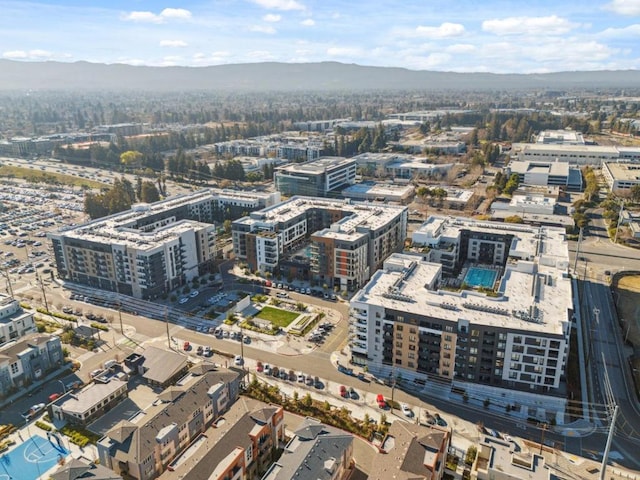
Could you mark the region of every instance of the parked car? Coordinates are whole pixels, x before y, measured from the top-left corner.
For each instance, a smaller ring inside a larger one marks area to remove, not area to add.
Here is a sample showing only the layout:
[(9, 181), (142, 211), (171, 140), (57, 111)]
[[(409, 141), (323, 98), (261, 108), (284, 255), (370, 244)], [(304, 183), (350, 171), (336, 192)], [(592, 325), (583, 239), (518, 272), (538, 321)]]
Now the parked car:
[(387, 407), (387, 404), (385, 399), (383, 395), (382, 394), (378, 394), (376, 398), (376, 400), (378, 407), (383, 409)]
[(264, 366), (261, 361), (258, 361), (256, 367), (256, 371), (259, 372), (263, 372), (264, 370)]
[(203, 355), (206, 357), (208, 357), (212, 356), (212, 351), (210, 346), (205, 346), (204, 349)]
[(305, 382), (307, 386), (313, 386), (314, 384), (314, 377), (308, 374), (307, 373)]
[(434, 416), (435, 420), (437, 425), (443, 427), (447, 427), (447, 422), (437, 413), (435, 413)]
[(359, 399), (359, 395), (352, 386), (349, 389), (349, 398), (353, 400), (357, 400)]
[(347, 389), (344, 385), (340, 385), (339, 388), (339, 393), (341, 397), (346, 398), (348, 397), (348, 393)]
[(204, 347), (201, 345), (200, 344), (197, 348), (197, 355), (202, 355), (204, 351)]
[(403, 414), (408, 417), (412, 417), (413, 416), (413, 412), (407, 404), (403, 403), (401, 405), (401, 409)]
[(183, 344), (183, 350), (185, 351), (189, 351), (191, 347), (190, 348), (190, 343), (189, 341), (185, 341)]
[(298, 372), (297, 377), (297, 382), (304, 383), (305, 381), (305, 376), (302, 372)]
[(242, 356), (240, 355), (236, 355), (234, 358), (234, 365), (238, 366), (242, 366), (244, 364), (244, 360)]
[(314, 388), (318, 389), (322, 389), (324, 388), (324, 384), (321, 381), (318, 376), (315, 376), (314, 379)]
[(188, 302), (189, 298), (187, 297), (181, 297), (179, 300), (179, 304), (186, 304), (184, 303)]
[(25, 420), (29, 420), (39, 413), (44, 410), (46, 404), (42, 403), (38, 403), (40, 404), (36, 404), (29, 408), (30, 409), (23, 413), (22, 412), (22, 416)]
[(271, 373), (271, 366), (267, 363), (264, 364), (263, 373), (266, 375), (270, 375)]
[(194, 290), (188, 295), (192, 298), (194, 298), (198, 296), (199, 295), (199, 291), (198, 290)]

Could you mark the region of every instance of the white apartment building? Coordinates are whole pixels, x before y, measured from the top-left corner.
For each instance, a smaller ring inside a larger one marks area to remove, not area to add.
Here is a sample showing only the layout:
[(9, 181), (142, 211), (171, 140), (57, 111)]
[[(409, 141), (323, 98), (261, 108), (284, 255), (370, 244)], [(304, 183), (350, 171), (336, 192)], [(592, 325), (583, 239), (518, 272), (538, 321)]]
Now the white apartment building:
[(36, 333), (37, 330), (32, 313), (24, 311), (17, 300), (6, 295), (0, 294), (0, 347), (7, 343), (21, 338), (30, 333)]
[[(564, 229), (505, 224), (450, 217), (429, 217), (413, 243), (428, 246), (430, 250), (426, 255), (394, 254), (385, 261), (382, 269), (373, 274), (370, 281), (352, 297), (350, 322), (352, 362), (368, 367), (377, 377), (386, 378), (393, 370), (404, 379), (423, 386), (433, 382), (473, 394), (500, 397), (505, 391), (511, 401), (531, 408), (545, 410), (539, 398), (557, 392), (566, 366), (573, 309), (573, 301), (568, 252)], [(559, 412), (564, 408), (564, 399), (548, 400), (548, 407)]]

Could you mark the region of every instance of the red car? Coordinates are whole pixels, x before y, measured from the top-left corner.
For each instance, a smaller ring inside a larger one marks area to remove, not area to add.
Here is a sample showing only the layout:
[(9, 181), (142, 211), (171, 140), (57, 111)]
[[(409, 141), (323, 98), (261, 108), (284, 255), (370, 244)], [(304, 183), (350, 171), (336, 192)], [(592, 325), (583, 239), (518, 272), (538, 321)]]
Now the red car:
[(256, 371), (259, 372), (263, 372), (264, 368), (263, 363), (259, 361), (257, 362)]
[(183, 345), (183, 350), (186, 351), (190, 350), (190, 343), (189, 341), (185, 341)]
[(383, 395), (382, 394), (378, 394), (376, 398), (376, 401), (378, 405), (378, 407), (383, 409), (387, 407), (386, 401)]
[(339, 388), (339, 392), (341, 397), (345, 398), (349, 396), (348, 395), (347, 388), (343, 385), (342, 384)]

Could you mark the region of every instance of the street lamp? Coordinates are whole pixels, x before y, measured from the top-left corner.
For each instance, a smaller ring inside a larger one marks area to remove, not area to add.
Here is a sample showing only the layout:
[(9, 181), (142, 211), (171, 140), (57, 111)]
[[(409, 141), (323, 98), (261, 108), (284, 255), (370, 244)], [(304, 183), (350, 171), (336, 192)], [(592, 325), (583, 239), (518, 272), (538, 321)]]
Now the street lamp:
[(66, 387), (64, 383), (60, 380), (57, 381), (62, 385), (63, 390), (63, 394), (66, 394)]

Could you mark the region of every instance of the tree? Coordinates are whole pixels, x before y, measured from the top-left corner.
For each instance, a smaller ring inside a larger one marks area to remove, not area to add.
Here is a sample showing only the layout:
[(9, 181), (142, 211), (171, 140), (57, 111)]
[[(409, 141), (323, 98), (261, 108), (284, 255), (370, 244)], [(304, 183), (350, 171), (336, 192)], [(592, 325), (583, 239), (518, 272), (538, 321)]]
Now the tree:
[(630, 198), (633, 202), (638, 203), (640, 202), (640, 184), (635, 184), (637, 185), (633, 185), (630, 189)]
[(510, 176), (508, 181), (507, 181), (503, 190), (503, 194), (504, 193), (508, 195), (512, 195), (514, 191), (518, 188), (519, 184), (519, 178), (518, 174), (515, 174), (515, 173)]
[(140, 198), (141, 202), (147, 203), (151, 203), (156, 202), (160, 200), (160, 195), (158, 190), (153, 182), (149, 181), (144, 181), (142, 185)]
[(232, 221), (228, 219), (223, 222), (223, 228), (225, 235), (230, 235), (231, 233), (232, 225)]
[(313, 402), (310, 393), (307, 393), (303, 398), (302, 402), (305, 407), (311, 407)]
[(137, 151), (129, 150), (121, 153), (120, 158), (120, 162), (124, 165), (128, 167), (134, 167), (139, 165), (142, 160), (144, 156), (141, 152)]

